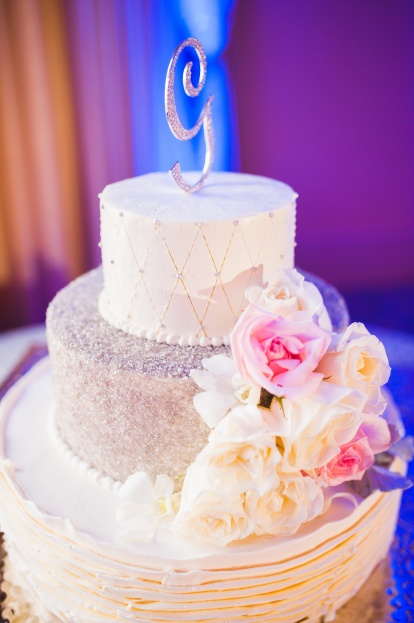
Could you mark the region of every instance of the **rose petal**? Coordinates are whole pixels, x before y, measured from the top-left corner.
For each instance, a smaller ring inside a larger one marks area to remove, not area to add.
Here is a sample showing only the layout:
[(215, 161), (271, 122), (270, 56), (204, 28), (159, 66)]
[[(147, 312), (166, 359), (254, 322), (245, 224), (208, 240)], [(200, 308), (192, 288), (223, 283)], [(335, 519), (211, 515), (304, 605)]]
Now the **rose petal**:
[(149, 477), (145, 472), (141, 471), (130, 475), (120, 488), (118, 492), (118, 495), (120, 499), (126, 502), (138, 502), (152, 500), (153, 496), (153, 486)]
[(364, 419), (360, 429), (366, 436), (369, 442), (371, 448), (374, 454), (386, 451), (389, 447), (391, 442), (391, 437), (387, 422), (383, 418), (368, 414), (364, 414)]
[(195, 408), (209, 428), (215, 428), (222, 419), (231, 408), (239, 402), (234, 394), (226, 393), (222, 393), (215, 391), (208, 391), (197, 394), (193, 397), (193, 403)]

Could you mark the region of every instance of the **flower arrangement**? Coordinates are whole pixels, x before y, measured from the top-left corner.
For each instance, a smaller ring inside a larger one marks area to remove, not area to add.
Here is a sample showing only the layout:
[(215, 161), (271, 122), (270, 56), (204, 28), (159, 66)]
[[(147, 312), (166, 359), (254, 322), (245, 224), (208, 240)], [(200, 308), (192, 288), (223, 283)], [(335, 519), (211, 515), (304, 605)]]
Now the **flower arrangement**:
[(172, 481), (166, 476), (158, 477), (154, 488), (144, 473), (131, 476), (121, 490), (122, 503), (117, 511), (122, 536), (152, 538), (157, 522), (163, 522), (173, 530), (222, 546), (251, 535), (292, 535), (303, 524), (325, 512), (328, 488), (348, 483), (361, 493), (368, 494), (374, 489), (388, 490), (410, 486), (410, 482), (387, 468), (392, 456), (399, 453), (408, 458), (412, 453), (412, 442), (403, 440), (404, 429), (392, 410), (386, 410), (386, 401), (381, 389), (388, 380), (390, 371), (384, 345), (360, 323), (352, 323), (342, 335), (334, 333), (319, 290), (294, 269), (278, 272), (266, 288), (252, 287), (245, 293), (249, 304), (240, 317), (231, 335), (232, 357), (217, 355), (203, 361), (203, 370), (192, 370), (191, 377), (203, 391), (194, 397), (194, 406), (211, 430), (207, 444), (187, 470), (181, 493), (174, 493)]

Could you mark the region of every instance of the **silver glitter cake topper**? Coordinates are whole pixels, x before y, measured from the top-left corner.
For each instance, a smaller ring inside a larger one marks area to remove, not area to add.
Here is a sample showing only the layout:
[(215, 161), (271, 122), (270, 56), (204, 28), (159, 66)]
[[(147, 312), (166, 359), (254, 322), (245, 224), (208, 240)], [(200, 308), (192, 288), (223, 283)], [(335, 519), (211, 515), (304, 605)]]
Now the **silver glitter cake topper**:
[(170, 170), (171, 175), (178, 186), (187, 192), (194, 192), (200, 189), (206, 180), (211, 168), (214, 157), (214, 137), (211, 111), (212, 95), (208, 98), (195, 125), (189, 129), (184, 128), (179, 119), (175, 103), (174, 91), (175, 71), (179, 56), (185, 47), (190, 46), (196, 50), (200, 64), (200, 73), (198, 86), (194, 87), (191, 81), (191, 71), (193, 63), (189, 62), (185, 65), (183, 76), (183, 82), (185, 93), (192, 98), (198, 96), (204, 86), (206, 78), (207, 64), (206, 56), (203, 47), (196, 38), (188, 38), (177, 46), (168, 67), (165, 86), (165, 108), (167, 120), (172, 133), (177, 139), (186, 141), (195, 137), (203, 126), (206, 149), (206, 155), (202, 175), (197, 183), (193, 185), (186, 182), (182, 176), (178, 160)]

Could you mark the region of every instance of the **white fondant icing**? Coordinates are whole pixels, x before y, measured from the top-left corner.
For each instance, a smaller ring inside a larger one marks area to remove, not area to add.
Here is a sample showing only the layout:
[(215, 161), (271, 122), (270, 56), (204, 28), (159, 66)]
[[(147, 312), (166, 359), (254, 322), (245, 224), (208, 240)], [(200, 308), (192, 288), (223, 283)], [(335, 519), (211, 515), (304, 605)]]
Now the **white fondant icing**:
[(197, 193), (185, 194), (177, 189), (166, 174), (154, 173), (108, 185), (101, 194), (101, 246), (105, 285), (99, 303), (100, 314), (112, 325), (124, 331), (147, 339), (170, 343), (178, 339), (180, 345), (204, 345), (228, 343), (228, 337), (245, 303), (245, 289), (252, 285), (264, 285), (271, 274), (280, 268), (292, 268), (294, 263), (295, 213), (296, 194), (288, 185), (263, 177), (231, 173), (212, 173), (207, 185)]

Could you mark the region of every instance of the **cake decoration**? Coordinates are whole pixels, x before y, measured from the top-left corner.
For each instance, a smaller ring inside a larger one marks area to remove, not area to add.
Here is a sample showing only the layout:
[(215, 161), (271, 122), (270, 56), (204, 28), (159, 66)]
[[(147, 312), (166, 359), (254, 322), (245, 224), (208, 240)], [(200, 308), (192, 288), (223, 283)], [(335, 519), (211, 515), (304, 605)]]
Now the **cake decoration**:
[[(280, 270), (265, 288), (254, 288), (246, 293), (246, 298), (252, 300), (240, 316), (230, 336), (232, 355), (219, 354), (203, 360), (204, 370), (191, 370), (190, 375), (203, 392), (194, 397), (194, 406), (211, 431), (207, 443), (187, 470), (181, 494), (174, 493), (172, 480), (165, 475), (161, 476), (150, 496), (145, 473), (131, 475), (120, 490), (121, 503), (117, 514), (120, 536), (128, 540), (145, 540), (150, 538), (145, 526), (151, 526), (150, 535), (154, 537), (156, 521), (170, 522), (170, 530), (221, 546), (255, 535), (294, 535), (302, 525), (325, 513), (333, 496), (344, 496), (351, 499), (358, 488), (340, 486), (364, 479), (365, 495), (376, 489), (383, 491), (409, 487), (412, 483), (402, 475), (392, 471), (392, 460), (385, 461), (383, 456), (412, 458), (412, 441), (399, 448), (404, 432), (402, 424), (386, 411), (386, 399), (381, 389), (389, 379), (390, 369), (383, 344), (360, 323), (353, 323), (341, 334), (320, 327), (320, 321), (326, 324), (327, 311), (314, 286), (295, 270)], [(266, 406), (262, 405), (263, 389), (266, 394)], [(152, 498), (152, 512), (147, 506)]]
[(176, 64), (181, 53), (186, 47), (191, 46), (196, 50), (200, 65), (199, 81), (197, 87), (193, 86), (191, 79), (192, 62), (188, 62), (185, 66), (183, 77), (184, 92), (190, 97), (195, 97), (199, 95), (205, 84), (207, 68), (207, 62), (205, 52), (200, 42), (195, 38), (190, 37), (178, 45), (174, 52), (167, 71), (165, 87), (165, 108), (168, 124), (173, 134), (177, 139), (186, 141), (195, 137), (203, 126), (206, 151), (205, 160), (201, 177), (196, 183), (190, 184), (182, 176), (179, 162), (177, 161), (170, 170), (170, 174), (177, 185), (187, 192), (194, 192), (199, 190), (204, 184), (211, 169), (214, 158), (214, 137), (211, 108), (213, 96), (209, 96), (195, 125), (189, 129), (184, 128), (178, 116), (175, 102), (174, 87)]

